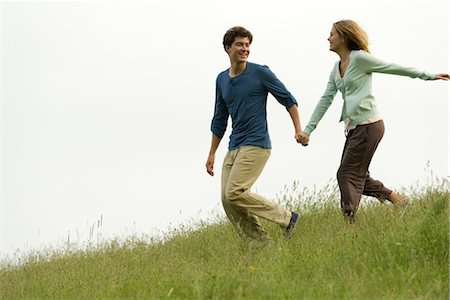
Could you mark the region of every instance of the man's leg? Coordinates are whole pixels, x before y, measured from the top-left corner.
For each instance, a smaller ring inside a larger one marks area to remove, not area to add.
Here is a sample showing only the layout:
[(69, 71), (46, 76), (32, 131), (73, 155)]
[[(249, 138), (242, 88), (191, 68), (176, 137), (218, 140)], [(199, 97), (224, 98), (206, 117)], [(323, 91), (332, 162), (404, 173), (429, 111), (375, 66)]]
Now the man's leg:
[(261, 173), (270, 155), (270, 150), (252, 146), (242, 146), (237, 152), (233, 153), (235, 158), (226, 181), (224, 191), (226, 205), (232, 207), (234, 211), (240, 211), (239, 227), (249, 236), (254, 236), (260, 234), (262, 227), (257, 217), (261, 217), (276, 223), (285, 228), (288, 226), (291, 216), (291, 212), (287, 210), (259, 195), (251, 192), (251, 188)]
[[(237, 150), (228, 151), (223, 162), (221, 184), (221, 193), (222, 203), (226, 214), (231, 223), (235, 226), (239, 234), (244, 238), (249, 237), (253, 239), (263, 240), (268, 238), (266, 232), (259, 221), (257, 217), (249, 215), (247, 211), (240, 208), (234, 205), (226, 197), (226, 190), (231, 171), (235, 162), (238, 150), (240, 149), (235, 149)], [(250, 218), (253, 221), (245, 221)]]

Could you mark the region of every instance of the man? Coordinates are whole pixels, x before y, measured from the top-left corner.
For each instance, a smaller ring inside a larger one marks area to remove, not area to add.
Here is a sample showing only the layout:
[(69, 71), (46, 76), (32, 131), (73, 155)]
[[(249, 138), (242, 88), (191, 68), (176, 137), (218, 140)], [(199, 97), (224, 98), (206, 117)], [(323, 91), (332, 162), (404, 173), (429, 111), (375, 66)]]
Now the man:
[(226, 130), (229, 116), (232, 120), (232, 132), (230, 136), (229, 147), (223, 163), (221, 185), (221, 195), (223, 206), (228, 218), (244, 238), (263, 241), (268, 240), (268, 236), (257, 217), (263, 218), (281, 225), (286, 238), (290, 238), (297, 224), (299, 217), (297, 213), (287, 210), (257, 194), (251, 192), (251, 188), (261, 173), (270, 155), (271, 149), (271, 143), (268, 132), (266, 107), (267, 97), (269, 92), (288, 110), (295, 129), (295, 138), (299, 143), (303, 141), (301, 125), (296, 100), (281, 82), (276, 77), (268, 67), (252, 63), (247, 61), (253, 37), (249, 31), (242, 27), (233, 27), (226, 32), (223, 39), (223, 46), (230, 59), (230, 67), (218, 75), (216, 82), (216, 97), (214, 114), (211, 125), (212, 141), (206, 165), (207, 173), (213, 176), (214, 170), (215, 153)]

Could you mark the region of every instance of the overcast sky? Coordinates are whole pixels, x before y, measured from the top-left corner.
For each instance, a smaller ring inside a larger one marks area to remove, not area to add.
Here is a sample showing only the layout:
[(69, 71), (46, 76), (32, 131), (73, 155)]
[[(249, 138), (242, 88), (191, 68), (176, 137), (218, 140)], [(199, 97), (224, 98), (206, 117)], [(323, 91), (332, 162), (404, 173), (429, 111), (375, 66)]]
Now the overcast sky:
[[(229, 60), (221, 45), (224, 32), (235, 24), (247, 27), (254, 35), (249, 61), (268, 65), (298, 100), (303, 128), (307, 122), (326, 85), (329, 74), (338, 56), (330, 51), (327, 39), (333, 22), (342, 19), (354, 19), (368, 32), (372, 54), (382, 59), (434, 73), (449, 72), (449, 1), (307, 1), (207, 1), (160, 0), (143, 2), (117, 1), (33, 2), (1, 1), (1, 255), (9, 255), (48, 245), (56, 245), (70, 236), (72, 241), (82, 242), (89, 238), (91, 228), (101, 219), (101, 233), (106, 237), (158, 232), (193, 219), (206, 218), (213, 212), (224, 213), (220, 201), (220, 169), (228, 145), (229, 127), (217, 153), (214, 178), (206, 174), (205, 165), (211, 138), (210, 126), (214, 105), (215, 80), (218, 73), (228, 68)], [(427, 82), (406, 77), (376, 74), (372, 85), (387, 129), (371, 166), (372, 175), (394, 189), (425, 182), (430, 172), (441, 178), (449, 175), (449, 82)], [(271, 199), (296, 180), (304, 187), (323, 186), (335, 176), (345, 138), (342, 123), (338, 123), (343, 98), (339, 94), (312, 136), (308, 147), (300, 147), (293, 138), (293, 127), (287, 111), (270, 96), (268, 107), (269, 130), (273, 146), (272, 155), (254, 189)]]

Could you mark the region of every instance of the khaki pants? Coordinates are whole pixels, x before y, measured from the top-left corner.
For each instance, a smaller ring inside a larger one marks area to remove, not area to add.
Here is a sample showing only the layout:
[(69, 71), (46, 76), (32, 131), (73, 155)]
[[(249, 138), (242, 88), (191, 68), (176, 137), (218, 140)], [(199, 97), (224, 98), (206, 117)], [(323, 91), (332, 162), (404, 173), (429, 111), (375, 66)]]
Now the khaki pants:
[(349, 131), (344, 148), (339, 169), (337, 173), (337, 178), (341, 195), (341, 208), (344, 214), (356, 213), (360, 203), (362, 194), (385, 200), (392, 191), (384, 186), (383, 183), (372, 178), (368, 170), (371, 161), (376, 149), (384, 134), (384, 122), (381, 120), (374, 123), (358, 126), (354, 129)]
[(222, 170), (221, 190), (221, 194), (223, 206), (228, 218), (241, 234), (253, 239), (266, 239), (267, 235), (258, 218), (259, 217), (269, 220), (276, 223), (285, 228), (289, 224), (291, 213), (287, 210), (257, 194), (252, 193), (250, 189), (260, 175), (270, 155), (271, 150), (253, 146), (243, 146), (239, 148), (228, 152), (225, 157)]

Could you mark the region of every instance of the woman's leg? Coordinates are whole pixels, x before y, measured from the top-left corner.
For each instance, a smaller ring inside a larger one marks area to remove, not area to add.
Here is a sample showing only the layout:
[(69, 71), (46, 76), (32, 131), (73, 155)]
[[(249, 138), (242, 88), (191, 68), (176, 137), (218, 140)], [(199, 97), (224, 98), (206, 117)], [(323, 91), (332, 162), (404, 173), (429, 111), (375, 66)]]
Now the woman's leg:
[[(376, 149), (384, 134), (384, 124), (382, 120), (371, 124), (358, 126), (349, 132), (347, 138), (344, 148), (339, 169), (337, 173), (337, 178), (341, 194), (341, 208), (344, 214), (350, 216), (354, 216), (359, 206), (361, 197), (365, 189), (368, 171), (369, 166)], [(369, 187), (373, 189), (372, 193), (384, 193), (382, 183), (377, 189), (374, 184)]]
[(363, 195), (374, 197), (383, 201), (390, 198), (390, 196), (393, 191), (385, 187), (382, 182), (376, 180), (371, 177), (369, 172), (367, 172), (365, 184), (363, 192)]

